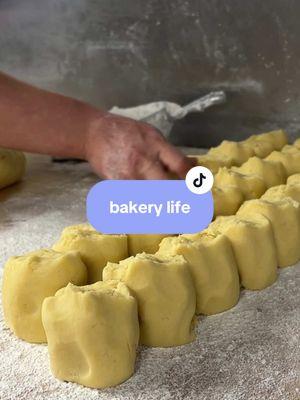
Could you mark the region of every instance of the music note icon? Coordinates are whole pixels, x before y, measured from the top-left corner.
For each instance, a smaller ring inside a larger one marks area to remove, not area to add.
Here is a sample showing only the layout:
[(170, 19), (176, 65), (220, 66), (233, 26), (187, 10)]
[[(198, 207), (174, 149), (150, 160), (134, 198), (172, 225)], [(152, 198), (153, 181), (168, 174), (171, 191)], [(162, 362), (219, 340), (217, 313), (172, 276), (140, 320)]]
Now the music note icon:
[(196, 188), (197, 186), (197, 188), (202, 186), (204, 178), (205, 180), (206, 178), (206, 176), (202, 173), (200, 173), (199, 176), (199, 178), (194, 179), (193, 184)]

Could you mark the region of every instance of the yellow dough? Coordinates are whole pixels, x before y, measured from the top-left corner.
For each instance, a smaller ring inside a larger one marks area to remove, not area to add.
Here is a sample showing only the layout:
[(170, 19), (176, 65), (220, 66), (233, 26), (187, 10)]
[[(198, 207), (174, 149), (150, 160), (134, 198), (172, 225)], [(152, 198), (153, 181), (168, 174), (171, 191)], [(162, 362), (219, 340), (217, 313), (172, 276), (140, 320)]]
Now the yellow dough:
[(277, 130), (259, 135), (262, 141), (265, 138), (270, 138), (272, 142), (274, 145), (275, 150), (279, 150), (283, 148), (288, 142), (288, 138), (286, 132), (283, 130)]
[(292, 185), (290, 184), (295, 185), (300, 185), (300, 173), (296, 173), (298, 174), (294, 174), (288, 177), (287, 184)]
[(183, 255), (187, 261), (195, 284), (197, 302), (196, 313), (208, 315), (219, 313), (229, 309), (236, 305), (239, 299), (240, 289), (239, 277), (236, 263), (230, 243), (224, 235), (220, 235), (208, 234), (203, 232), (198, 235), (196, 240), (191, 240), (184, 236), (174, 237), (169, 237), (162, 240), (157, 255)]
[(266, 141), (272, 144), (274, 150), (281, 150), (288, 142), (287, 134), (282, 130), (277, 130), (273, 131), (257, 135), (250, 136), (246, 141), (247, 142), (258, 142), (262, 141), (264, 142)]
[(231, 167), (232, 170), (240, 173), (248, 175), (252, 174), (257, 175), (263, 179), (267, 188), (285, 183), (287, 178), (285, 170), (281, 162), (271, 161), (264, 160), (257, 157), (252, 157), (247, 161), (240, 167)]
[(259, 290), (267, 287), (274, 283), (277, 277), (277, 268), (276, 249), (272, 229), (268, 220), (262, 216), (259, 215), (255, 216), (235, 216), (219, 217), (209, 226), (208, 231), (216, 233), (222, 233), (230, 240), (236, 259), (242, 286), (251, 290)]
[(93, 283), (102, 279), (102, 271), (108, 261), (117, 262), (124, 258), (128, 257), (127, 238), (125, 235), (105, 235), (100, 233), (87, 224), (80, 224), (66, 227), (63, 231), (59, 240), (53, 247), (54, 250), (63, 251), (75, 250), (79, 251), (80, 255), (88, 270), (88, 283)]
[(252, 136), (244, 141), (247, 145), (253, 149), (254, 155), (260, 158), (264, 158), (268, 155), (274, 150), (274, 146), (270, 141), (264, 140), (255, 140), (255, 137)]
[(265, 160), (278, 161), (280, 161), (283, 165), (286, 171), (287, 176), (298, 173), (300, 172), (300, 150), (298, 149), (294, 146), (284, 146), (284, 147), (281, 152), (277, 151), (272, 152), (269, 156), (265, 158)]
[(101, 388), (118, 385), (126, 380), (133, 374), (139, 335), (139, 327), (136, 301), (131, 295), (127, 287), (120, 282), (111, 282), (107, 281), (80, 287), (70, 284), (65, 288), (58, 291), (54, 297), (49, 297), (43, 302), (42, 317), (47, 337), (51, 369), (54, 375), (61, 380), (75, 382), (93, 388)]
[(281, 185), (270, 188), (265, 192), (261, 198), (261, 199), (266, 200), (280, 200), (289, 197), (296, 201), (300, 202), (300, 185), (297, 185), (289, 184), (287, 185)]
[(246, 200), (255, 198), (259, 198), (266, 190), (266, 186), (262, 178), (256, 175), (251, 174), (247, 175), (225, 168), (220, 168), (218, 172), (215, 176), (214, 181), (215, 186), (222, 187), (233, 186), (237, 187), (241, 191), (243, 195)]
[[(128, 252), (130, 256), (135, 256), (136, 254), (144, 252), (149, 254), (153, 254), (158, 250), (160, 242), (164, 238), (169, 235), (161, 234), (129, 234), (128, 237)], [(122, 257), (125, 258), (127, 257)]]
[(296, 146), (299, 150), (300, 148), (300, 138), (299, 138), (294, 142), (294, 146)]
[(254, 156), (254, 150), (244, 142), (238, 142), (223, 140), (219, 146), (212, 148), (208, 151), (207, 155), (218, 158), (226, 158), (230, 160), (228, 166), (234, 165), (239, 166), (251, 157)]
[(120, 280), (126, 284), (132, 292), (138, 303), (140, 326), (140, 342), (145, 345), (157, 347), (168, 347), (182, 345), (190, 342), (195, 339), (194, 328), (194, 317), (196, 306), (196, 296), (193, 281), (189, 269), (188, 264), (182, 256), (166, 257), (151, 255), (143, 253), (122, 261), (118, 264), (112, 263), (108, 263), (103, 272), (103, 281), (114, 279)]
[(212, 155), (204, 154), (202, 155), (189, 155), (189, 157), (195, 158), (197, 163), (197, 165), (203, 166), (209, 169), (210, 169), (213, 174), (217, 173), (220, 167), (225, 167), (223, 166), (230, 167), (231, 163), (230, 159), (225, 156), (221, 157), (217, 157)]
[(66, 286), (69, 282), (80, 285), (85, 284), (87, 279), (86, 267), (81, 260), (77, 252), (60, 253), (53, 250), (42, 249), (24, 255), (10, 258), (7, 262), (4, 269), (3, 286), (2, 293), (4, 317), (9, 328), (20, 338), (29, 342), (41, 343), (46, 342), (46, 338), (41, 317), (41, 309), (43, 301), (46, 297), (54, 295), (57, 290)]
[(280, 150), (284, 153), (293, 154), (299, 154), (299, 150), (297, 146), (287, 144)]
[(213, 185), (212, 191), (214, 203), (214, 217), (221, 215), (231, 215), (235, 214), (244, 200), (244, 195), (238, 187), (234, 186), (225, 186), (221, 188)]
[(0, 148), (0, 189), (13, 184), (21, 180), (25, 172), (26, 164), (26, 158), (22, 152)]
[[(268, 218), (272, 225), (277, 251), (278, 263), (279, 267), (286, 267), (295, 264), (300, 258), (300, 208), (299, 203), (289, 198), (281, 200), (254, 200), (246, 202), (242, 205), (237, 214), (241, 216), (247, 217), (251, 215), (256, 215), (260, 214)], [(257, 238), (256, 243), (260, 242)], [(260, 252), (256, 250), (258, 254)]]

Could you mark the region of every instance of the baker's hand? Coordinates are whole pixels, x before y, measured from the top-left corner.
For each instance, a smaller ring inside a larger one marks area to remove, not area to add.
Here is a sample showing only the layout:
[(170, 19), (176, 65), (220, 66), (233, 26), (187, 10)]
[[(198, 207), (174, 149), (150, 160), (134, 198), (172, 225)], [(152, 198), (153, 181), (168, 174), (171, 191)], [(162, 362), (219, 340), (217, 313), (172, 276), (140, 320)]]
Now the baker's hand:
[(161, 134), (152, 126), (127, 118), (107, 113), (93, 119), (90, 124), (87, 135), (86, 144), (86, 157), (95, 172), (104, 178), (111, 179), (170, 179), (170, 176), (176, 176), (184, 179), (187, 172), (193, 165), (193, 162), (186, 157), (179, 151), (165, 140)]

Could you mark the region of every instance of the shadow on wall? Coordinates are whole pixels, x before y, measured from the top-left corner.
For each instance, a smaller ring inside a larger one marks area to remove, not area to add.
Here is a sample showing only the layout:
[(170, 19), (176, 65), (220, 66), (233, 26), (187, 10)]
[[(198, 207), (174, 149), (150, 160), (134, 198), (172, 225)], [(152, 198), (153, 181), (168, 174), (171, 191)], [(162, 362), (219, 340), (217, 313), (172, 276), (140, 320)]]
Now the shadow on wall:
[(299, 61), (300, 57), (300, 25), (298, 21), (300, 2), (293, 0), (239, 1), (197, 0), (163, 2), (156, 0), (100, 0), (55, 0), (50, 2), (46, 0), (0, 0), (0, 69), (36, 85), (79, 98), (108, 109), (114, 105), (125, 107), (163, 99), (183, 104), (211, 90), (224, 89), (229, 99), (224, 106), (215, 107), (201, 115), (192, 115), (176, 125), (172, 134), (172, 142), (184, 145), (214, 145), (223, 138), (240, 139), (250, 134), (279, 127), (286, 128), (292, 137), (299, 135), (300, 77)]

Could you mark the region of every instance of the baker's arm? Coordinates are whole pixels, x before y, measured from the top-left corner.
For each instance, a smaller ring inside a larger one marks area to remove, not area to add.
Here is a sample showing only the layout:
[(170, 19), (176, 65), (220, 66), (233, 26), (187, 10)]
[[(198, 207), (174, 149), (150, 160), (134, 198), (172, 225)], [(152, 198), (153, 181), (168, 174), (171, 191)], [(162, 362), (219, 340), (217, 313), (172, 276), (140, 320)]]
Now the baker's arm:
[(76, 158), (87, 160), (97, 174), (104, 178), (119, 179), (166, 179), (169, 171), (183, 178), (191, 166), (191, 162), (165, 140), (152, 126), (102, 111), (83, 102), (28, 85), (4, 74), (0, 73), (0, 147), (4, 147), (37, 153)]

